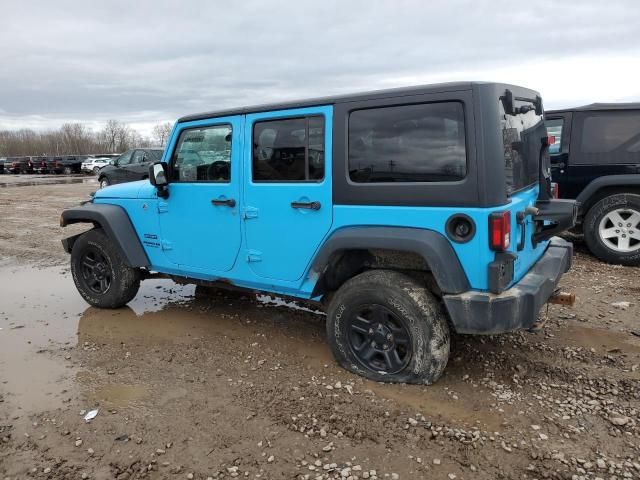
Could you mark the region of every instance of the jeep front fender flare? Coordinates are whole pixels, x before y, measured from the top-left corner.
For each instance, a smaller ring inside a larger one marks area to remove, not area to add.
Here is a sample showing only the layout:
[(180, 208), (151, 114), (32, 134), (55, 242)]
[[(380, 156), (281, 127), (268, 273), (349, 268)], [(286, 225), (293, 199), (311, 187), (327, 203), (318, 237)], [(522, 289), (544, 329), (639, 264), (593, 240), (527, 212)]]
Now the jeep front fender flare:
[(401, 227), (384, 227), (362, 226), (345, 228), (337, 231), (330, 236), (320, 249), (315, 258), (310, 269), (310, 273), (319, 275), (323, 274), (332, 254), (340, 251), (349, 250), (384, 249), (415, 253), (424, 258), (441, 291), (448, 294), (456, 294), (468, 291), (471, 286), (455, 251), (444, 235), (432, 230)]
[[(96, 227), (100, 226), (120, 250), (128, 266), (136, 268), (149, 266), (150, 262), (126, 211), (118, 205), (87, 203), (81, 206), (64, 210), (61, 216), (60, 223), (61, 227), (76, 223), (93, 223)], [(64, 249), (70, 254), (78, 235), (62, 240)]]
[(584, 205), (589, 204), (589, 199), (596, 195), (599, 190), (609, 187), (622, 187), (627, 186), (640, 187), (640, 174), (636, 175), (632, 174), (628, 174), (624, 175), (615, 175), (603, 176), (596, 179), (589, 183), (577, 197), (576, 199), (579, 205), (579, 214), (585, 214)]

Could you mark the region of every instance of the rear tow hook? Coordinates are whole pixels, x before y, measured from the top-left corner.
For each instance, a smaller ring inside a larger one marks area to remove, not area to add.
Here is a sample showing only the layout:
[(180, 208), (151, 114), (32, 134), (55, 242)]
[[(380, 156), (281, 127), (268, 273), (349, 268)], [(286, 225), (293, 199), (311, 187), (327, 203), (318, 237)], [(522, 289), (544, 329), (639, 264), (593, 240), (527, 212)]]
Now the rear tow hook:
[(548, 299), (548, 303), (553, 304), (572, 306), (575, 304), (575, 293), (556, 290)]
[[(548, 298), (547, 303), (550, 304), (556, 304), (569, 306), (573, 306), (575, 303), (575, 293), (557, 290)], [(544, 327), (547, 322), (549, 318), (548, 310), (546, 314), (532, 325), (528, 330), (530, 332), (535, 332), (539, 331)]]

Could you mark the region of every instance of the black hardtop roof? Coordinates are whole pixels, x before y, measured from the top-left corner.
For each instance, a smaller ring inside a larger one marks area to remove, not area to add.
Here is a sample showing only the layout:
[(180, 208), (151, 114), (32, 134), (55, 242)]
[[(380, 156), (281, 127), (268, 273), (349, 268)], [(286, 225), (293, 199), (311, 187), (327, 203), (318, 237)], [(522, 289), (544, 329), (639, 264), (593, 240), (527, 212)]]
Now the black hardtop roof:
[(568, 112), (577, 111), (595, 111), (618, 110), (631, 110), (640, 109), (640, 102), (632, 102), (628, 103), (594, 103), (577, 107), (572, 108), (568, 108), (553, 110), (547, 110), (546, 113), (548, 114)]
[(179, 118), (177, 122), (184, 122), (200, 120), (224, 116), (237, 115), (275, 110), (298, 108), (326, 105), (390, 97), (396, 97), (465, 90), (469, 90), (475, 85), (491, 85), (518, 88), (522, 87), (492, 82), (467, 81), (469, 82), (454, 82), (414, 86), (396, 88), (356, 93), (313, 98), (302, 100), (242, 107), (233, 109), (221, 110), (189, 115)]

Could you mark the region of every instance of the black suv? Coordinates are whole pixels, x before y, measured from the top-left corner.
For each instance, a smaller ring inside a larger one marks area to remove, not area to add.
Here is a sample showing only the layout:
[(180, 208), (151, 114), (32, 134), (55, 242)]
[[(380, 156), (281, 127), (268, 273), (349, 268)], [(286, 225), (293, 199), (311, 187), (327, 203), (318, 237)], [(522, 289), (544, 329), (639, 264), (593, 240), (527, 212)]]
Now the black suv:
[(555, 142), (550, 148), (552, 174), (560, 198), (577, 199), (579, 203), (579, 228), (583, 233), (589, 249), (599, 258), (607, 262), (625, 265), (640, 265), (640, 103), (616, 104), (596, 103), (572, 109), (547, 111), (545, 121), (549, 135), (555, 137)]
[(163, 153), (163, 149), (155, 148), (146, 148), (142, 149), (133, 149), (126, 152), (113, 160), (113, 163), (102, 168), (99, 173), (99, 178), (100, 188), (115, 184), (140, 180), (148, 178), (149, 166), (155, 162), (160, 160)]
[(74, 174), (81, 173), (81, 163), (89, 156), (85, 155), (68, 155), (70, 156), (52, 157), (48, 157), (47, 162), (47, 168), (49, 172), (58, 174), (62, 173), (67, 174)]

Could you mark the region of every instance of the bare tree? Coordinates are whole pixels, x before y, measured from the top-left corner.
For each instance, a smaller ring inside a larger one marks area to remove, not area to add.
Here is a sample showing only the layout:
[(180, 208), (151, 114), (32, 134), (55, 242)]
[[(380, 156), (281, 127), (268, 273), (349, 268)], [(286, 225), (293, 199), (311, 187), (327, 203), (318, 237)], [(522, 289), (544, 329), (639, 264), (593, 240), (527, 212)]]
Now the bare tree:
[(107, 153), (115, 153), (117, 150), (118, 143), (121, 136), (124, 126), (121, 122), (111, 119), (113, 120), (108, 120), (105, 126), (100, 135)]
[(115, 120), (109, 120), (101, 131), (96, 133), (82, 123), (65, 123), (59, 129), (40, 132), (28, 129), (0, 131), (0, 156), (39, 155), (66, 155), (89, 154), (112, 153), (123, 152), (131, 148), (149, 146), (151, 141), (126, 124)]
[(157, 125), (153, 127), (152, 134), (153, 134), (153, 138), (160, 147), (164, 147), (166, 142), (168, 139), (172, 129), (171, 123), (167, 122), (163, 123)]

